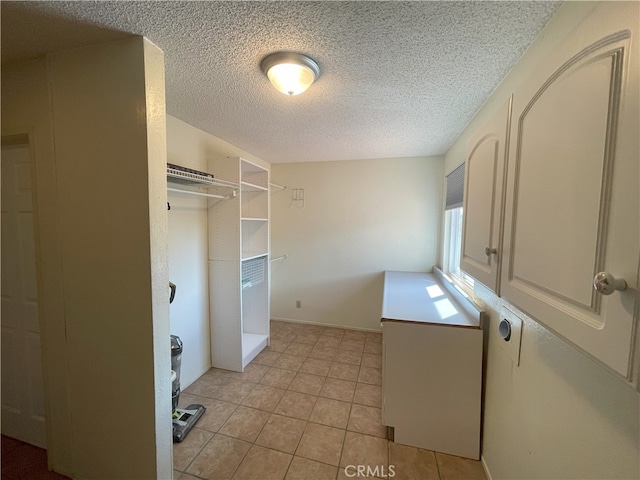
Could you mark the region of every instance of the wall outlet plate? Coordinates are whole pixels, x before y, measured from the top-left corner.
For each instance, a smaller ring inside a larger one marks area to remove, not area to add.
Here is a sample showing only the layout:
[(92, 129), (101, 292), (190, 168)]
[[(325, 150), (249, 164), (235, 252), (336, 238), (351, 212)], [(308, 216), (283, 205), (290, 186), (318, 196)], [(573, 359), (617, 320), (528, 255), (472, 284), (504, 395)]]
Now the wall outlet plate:
[(497, 334), (497, 338), (500, 346), (511, 359), (517, 367), (519, 364), (523, 321), (516, 313), (504, 306), (500, 309), (500, 317), (496, 326)]

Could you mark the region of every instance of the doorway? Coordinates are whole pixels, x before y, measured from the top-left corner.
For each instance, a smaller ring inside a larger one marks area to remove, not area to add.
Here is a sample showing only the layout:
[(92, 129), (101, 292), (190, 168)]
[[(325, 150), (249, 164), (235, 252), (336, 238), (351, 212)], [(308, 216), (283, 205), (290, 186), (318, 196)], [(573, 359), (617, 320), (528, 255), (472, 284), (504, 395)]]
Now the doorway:
[(38, 303), (36, 252), (32, 182), (32, 169), (29, 146), (26, 136), (2, 138), (1, 183), (1, 372), (2, 401), (1, 408), (2, 434), (9, 436), (46, 449), (45, 408)]

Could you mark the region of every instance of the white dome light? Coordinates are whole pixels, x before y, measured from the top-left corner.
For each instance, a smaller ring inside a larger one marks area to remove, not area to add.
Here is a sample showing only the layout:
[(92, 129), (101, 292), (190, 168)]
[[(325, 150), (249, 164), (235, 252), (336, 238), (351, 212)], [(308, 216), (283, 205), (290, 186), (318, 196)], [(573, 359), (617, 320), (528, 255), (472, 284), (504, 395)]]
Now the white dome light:
[(301, 54), (292, 52), (277, 52), (264, 58), (261, 64), (261, 68), (267, 76), (276, 89), (283, 93), (291, 96), (300, 94), (306, 90), (315, 80), (319, 74), (319, 68), (316, 62), (310, 58)]

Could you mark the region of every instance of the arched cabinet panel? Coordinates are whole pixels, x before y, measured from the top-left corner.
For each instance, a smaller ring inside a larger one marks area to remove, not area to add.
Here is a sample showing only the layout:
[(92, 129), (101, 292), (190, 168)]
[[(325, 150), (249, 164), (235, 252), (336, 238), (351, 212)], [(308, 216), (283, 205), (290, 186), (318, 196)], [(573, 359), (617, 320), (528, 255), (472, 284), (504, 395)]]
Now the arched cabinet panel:
[(500, 108), (491, 119), (478, 129), (468, 143), (465, 171), (464, 215), (463, 220), (464, 228), (461, 259), (461, 269), (494, 291), (499, 291), (499, 263), (501, 248), (505, 161), (511, 101)]
[[(507, 300), (602, 362), (622, 376), (631, 380), (638, 295), (637, 289), (640, 221), (638, 122), (638, 45), (632, 20), (621, 14), (601, 24), (625, 26), (605, 36), (588, 21), (537, 70), (514, 95), (506, 201), (501, 294)], [(627, 289), (608, 295), (599, 294), (593, 287), (595, 274), (605, 271), (626, 281)]]

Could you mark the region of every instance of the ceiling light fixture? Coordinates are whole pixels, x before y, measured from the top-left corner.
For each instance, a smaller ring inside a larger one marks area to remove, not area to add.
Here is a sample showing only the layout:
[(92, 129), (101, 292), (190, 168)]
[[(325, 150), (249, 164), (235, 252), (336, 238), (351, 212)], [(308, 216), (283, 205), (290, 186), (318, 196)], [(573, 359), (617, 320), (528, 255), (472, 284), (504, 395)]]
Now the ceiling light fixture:
[(304, 55), (293, 52), (276, 52), (265, 57), (261, 63), (261, 69), (269, 79), (276, 89), (285, 94), (290, 96), (297, 95), (305, 91), (315, 80), (319, 74), (319, 66), (315, 61)]

